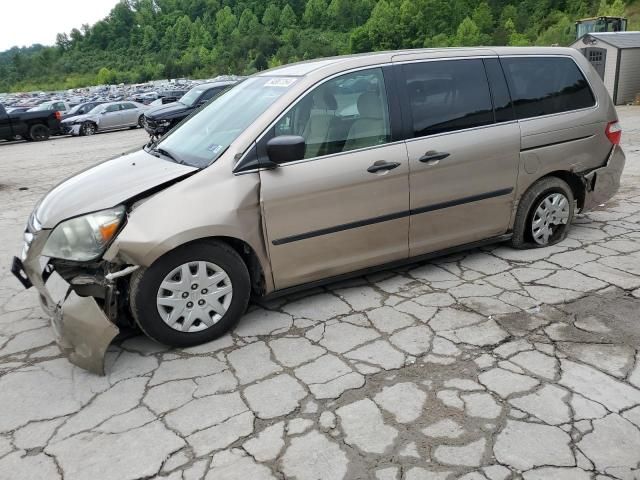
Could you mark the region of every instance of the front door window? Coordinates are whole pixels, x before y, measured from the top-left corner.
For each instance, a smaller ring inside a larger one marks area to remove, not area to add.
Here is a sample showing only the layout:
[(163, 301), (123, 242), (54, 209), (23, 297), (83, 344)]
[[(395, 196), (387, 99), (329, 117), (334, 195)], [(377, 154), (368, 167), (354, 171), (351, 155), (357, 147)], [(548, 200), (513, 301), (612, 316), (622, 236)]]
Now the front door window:
[(388, 107), (383, 75), (381, 69), (377, 68), (347, 74), (325, 82), (308, 94), (289, 111), (275, 126), (275, 135), (295, 135), (304, 137), (306, 144), (305, 158), (311, 158), (339, 153), (388, 143), (391, 138)]

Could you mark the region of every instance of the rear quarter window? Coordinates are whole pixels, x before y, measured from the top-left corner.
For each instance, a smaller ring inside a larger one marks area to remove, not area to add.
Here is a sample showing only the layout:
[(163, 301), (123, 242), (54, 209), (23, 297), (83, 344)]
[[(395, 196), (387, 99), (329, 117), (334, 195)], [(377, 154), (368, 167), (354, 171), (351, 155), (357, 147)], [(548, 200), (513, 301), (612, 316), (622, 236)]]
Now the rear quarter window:
[(586, 79), (574, 60), (568, 57), (508, 57), (501, 60), (507, 80), (517, 118), (522, 119), (577, 110), (591, 107), (595, 105), (595, 98)]

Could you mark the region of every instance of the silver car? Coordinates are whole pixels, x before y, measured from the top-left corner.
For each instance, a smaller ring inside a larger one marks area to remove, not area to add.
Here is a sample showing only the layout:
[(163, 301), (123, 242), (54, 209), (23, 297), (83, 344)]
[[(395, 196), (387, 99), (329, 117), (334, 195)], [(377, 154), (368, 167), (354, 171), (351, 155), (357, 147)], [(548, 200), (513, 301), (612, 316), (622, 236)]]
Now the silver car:
[(143, 125), (144, 112), (148, 107), (140, 103), (131, 101), (124, 101), (120, 102), (112, 102), (99, 105), (86, 114), (61, 121), (61, 129), (64, 134), (70, 134), (75, 136), (82, 135), (92, 135), (98, 132), (127, 128), (137, 128)]

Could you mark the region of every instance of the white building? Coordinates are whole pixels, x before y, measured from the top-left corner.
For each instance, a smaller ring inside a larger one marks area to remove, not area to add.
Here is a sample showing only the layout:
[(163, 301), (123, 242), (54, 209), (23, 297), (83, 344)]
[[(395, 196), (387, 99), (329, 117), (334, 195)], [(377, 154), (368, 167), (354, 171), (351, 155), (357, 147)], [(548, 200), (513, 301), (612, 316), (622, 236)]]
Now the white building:
[(589, 33), (574, 42), (571, 46), (581, 51), (601, 76), (616, 105), (621, 105), (632, 103), (640, 92), (640, 32), (607, 32), (605, 33)]

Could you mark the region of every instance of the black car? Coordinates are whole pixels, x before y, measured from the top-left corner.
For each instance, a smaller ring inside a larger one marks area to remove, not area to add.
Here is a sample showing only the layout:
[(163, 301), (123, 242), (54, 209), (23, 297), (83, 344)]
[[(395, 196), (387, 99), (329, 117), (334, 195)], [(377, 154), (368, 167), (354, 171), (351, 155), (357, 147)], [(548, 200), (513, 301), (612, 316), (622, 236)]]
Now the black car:
[(158, 93), (158, 99), (161, 99), (163, 104), (174, 102), (178, 101), (181, 98), (189, 91), (185, 89), (176, 89), (174, 90), (168, 90), (162, 91)]
[(165, 134), (169, 131), (190, 114), (209, 100), (228, 88), (238, 83), (238, 81), (217, 81), (219, 82), (206, 83), (196, 86), (191, 89), (176, 102), (165, 104), (152, 108), (145, 112), (144, 128), (153, 137), (159, 137)]
[(81, 115), (89, 113), (92, 109), (101, 104), (106, 102), (98, 101), (90, 101), (92, 102), (87, 102), (77, 105), (72, 108), (62, 116), (62, 120), (75, 117)]
[(60, 112), (50, 110), (34, 111), (19, 113), (7, 112), (2, 104), (0, 104), (0, 140), (15, 140), (18, 136), (30, 141), (40, 141), (47, 140), (51, 134), (56, 134), (60, 132)]

